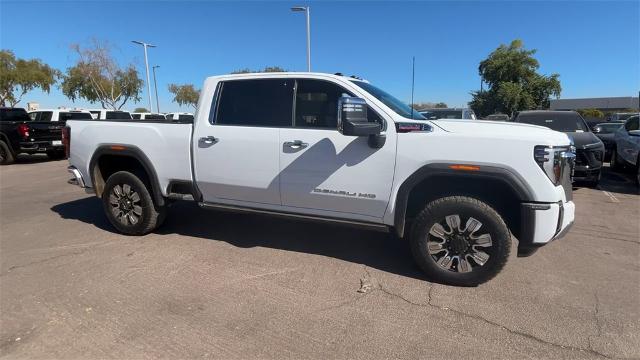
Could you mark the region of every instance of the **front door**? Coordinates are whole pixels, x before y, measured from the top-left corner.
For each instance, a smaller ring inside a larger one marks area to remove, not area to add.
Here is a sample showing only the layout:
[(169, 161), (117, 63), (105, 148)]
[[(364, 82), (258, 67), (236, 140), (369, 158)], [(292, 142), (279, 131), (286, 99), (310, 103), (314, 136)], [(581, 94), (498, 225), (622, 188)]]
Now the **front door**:
[[(357, 137), (345, 136), (337, 131), (337, 103), (340, 96), (352, 96), (350, 92), (335, 84), (327, 81), (303, 79), (297, 81), (294, 126), (280, 129), (280, 187), (283, 206), (304, 209), (311, 213), (344, 217), (352, 214), (356, 218), (368, 217), (372, 220), (382, 218), (389, 200), (392, 185), (395, 161), (395, 137), (389, 137), (382, 148), (376, 149), (369, 147), (367, 137)], [(383, 121), (370, 107), (368, 113), (371, 121)]]
[(291, 127), (294, 81), (283, 79), (226, 80), (219, 86), (217, 106), (213, 106), (214, 116), (210, 116), (210, 121), (196, 121), (193, 145), (195, 179), (205, 202), (224, 203), (259, 207), (273, 205), (280, 205), (279, 174), (279, 156), (280, 150), (279, 129), (284, 126)]

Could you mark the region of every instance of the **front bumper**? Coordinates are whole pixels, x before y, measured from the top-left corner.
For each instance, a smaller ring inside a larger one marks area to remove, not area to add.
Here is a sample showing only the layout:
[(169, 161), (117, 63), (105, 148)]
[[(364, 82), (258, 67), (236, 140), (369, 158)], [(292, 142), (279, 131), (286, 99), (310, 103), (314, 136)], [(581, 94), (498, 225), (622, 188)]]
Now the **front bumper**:
[(577, 149), (576, 154), (575, 166), (573, 179), (576, 181), (594, 181), (599, 179), (602, 166), (605, 156), (605, 147)]
[(523, 203), (521, 206), (521, 225), (518, 249), (518, 256), (522, 257), (531, 255), (540, 247), (554, 240), (562, 238), (569, 230), (575, 219), (575, 205), (573, 201), (561, 202), (555, 203)]

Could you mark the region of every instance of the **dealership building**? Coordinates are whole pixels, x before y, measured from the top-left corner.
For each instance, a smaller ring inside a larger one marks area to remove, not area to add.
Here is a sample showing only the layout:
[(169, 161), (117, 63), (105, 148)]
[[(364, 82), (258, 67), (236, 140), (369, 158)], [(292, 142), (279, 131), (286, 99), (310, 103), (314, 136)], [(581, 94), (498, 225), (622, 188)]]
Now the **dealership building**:
[(630, 109), (639, 110), (639, 97), (605, 97), (603, 98), (591, 98), (569, 99), (560, 99), (550, 100), (550, 110), (568, 110), (591, 109), (597, 109), (607, 113), (622, 111)]

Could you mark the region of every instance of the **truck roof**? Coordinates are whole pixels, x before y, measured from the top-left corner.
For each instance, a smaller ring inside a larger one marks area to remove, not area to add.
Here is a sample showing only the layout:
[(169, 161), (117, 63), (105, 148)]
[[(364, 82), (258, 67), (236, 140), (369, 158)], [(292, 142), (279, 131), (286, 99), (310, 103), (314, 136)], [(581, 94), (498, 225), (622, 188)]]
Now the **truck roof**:
[(336, 74), (317, 72), (262, 72), (260, 73), (252, 73), (230, 74), (211, 76), (207, 78), (207, 80), (211, 79), (222, 80), (242, 79), (251, 78), (263, 78), (286, 77), (315, 77), (332, 78), (338, 80), (344, 80), (369, 82), (365, 80), (354, 76), (347, 76), (340, 74)]

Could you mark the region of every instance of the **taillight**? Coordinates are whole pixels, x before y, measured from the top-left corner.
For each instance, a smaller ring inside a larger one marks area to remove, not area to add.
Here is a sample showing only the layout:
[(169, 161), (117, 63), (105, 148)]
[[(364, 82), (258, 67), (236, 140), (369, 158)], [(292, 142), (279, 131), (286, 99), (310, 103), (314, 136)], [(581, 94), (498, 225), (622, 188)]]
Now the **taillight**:
[(19, 135), (25, 139), (26, 139), (29, 137), (30, 133), (29, 134), (30, 129), (28, 125), (26, 124), (19, 124), (17, 128), (17, 131)]
[(65, 158), (69, 159), (70, 153), (71, 131), (69, 126), (65, 126), (62, 130), (62, 142), (64, 146), (65, 150)]

